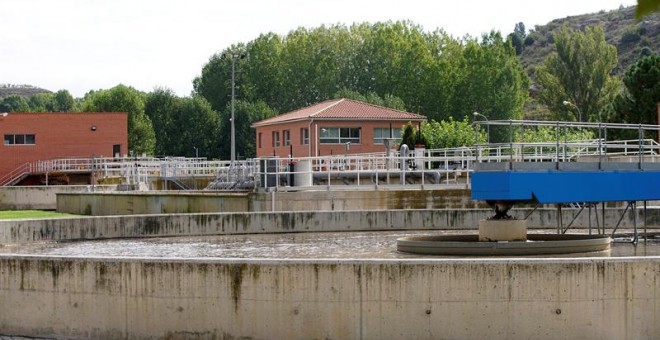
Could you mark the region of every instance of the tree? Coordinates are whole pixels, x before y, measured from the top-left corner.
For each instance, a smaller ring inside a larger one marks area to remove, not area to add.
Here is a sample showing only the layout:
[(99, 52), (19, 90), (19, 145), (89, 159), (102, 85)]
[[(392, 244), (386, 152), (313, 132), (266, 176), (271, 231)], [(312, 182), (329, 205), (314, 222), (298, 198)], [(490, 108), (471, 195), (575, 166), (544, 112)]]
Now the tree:
[[(256, 157), (256, 140), (254, 131), (250, 125), (255, 122), (276, 116), (277, 112), (262, 101), (254, 102), (249, 102), (241, 100), (237, 100), (235, 104), (235, 119), (236, 159), (242, 159)], [(230, 122), (231, 112), (231, 105), (229, 102), (221, 113), (220, 118), (220, 129), (217, 147), (220, 151), (221, 159), (230, 159), (231, 126)]]
[(220, 57), (225, 53), (240, 50), (247, 52), (248, 58), (236, 61), (236, 98), (251, 103), (262, 101), (277, 112), (286, 112), (335, 97), (341, 91), (353, 92), (369, 102), (406, 111), (425, 114), (432, 119), (453, 117), (459, 120), (475, 111), (490, 113), (496, 118), (519, 118), (528, 95), (529, 81), (510, 43), (494, 32), (484, 36), (482, 40), (467, 38), (460, 40), (453, 38), (442, 31), (426, 32), (419, 26), (407, 21), (353, 24), (350, 28), (340, 25), (297, 29), (285, 36), (269, 33), (245, 44), (237, 44), (212, 57), (194, 82), (195, 92), (208, 100), (216, 111), (222, 112), (231, 100), (231, 60)]
[[(623, 77), (623, 82), (625, 86), (625, 90), (617, 96), (613, 108), (619, 121), (626, 123), (639, 124), (647, 124), (658, 125), (657, 106), (660, 101), (660, 55), (656, 54), (641, 58), (627, 70)], [(657, 136), (647, 136), (654, 138)]]
[(516, 55), (520, 55), (524, 49), (525, 45), (524, 44), (524, 39), (519, 35), (515, 33), (512, 33), (508, 35), (508, 39), (514, 48), (516, 52)]
[(515, 25), (513, 32), (507, 36), (508, 40), (510, 41), (516, 52), (516, 55), (520, 55), (525, 47), (526, 31), (525, 26), (523, 22), (520, 22)]
[(4, 98), (0, 103), (0, 112), (27, 112), (31, 111), (30, 104), (26, 98), (21, 96), (14, 95)]
[(52, 106), (52, 111), (59, 112), (66, 112), (73, 111), (75, 103), (75, 101), (73, 97), (67, 90), (63, 89), (58, 91), (53, 95)]
[(177, 99), (175, 108), (172, 119), (173, 124), (169, 127), (172, 135), (178, 137), (174, 140), (166, 154), (186, 156), (192, 157), (198, 153), (201, 156), (213, 157), (220, 154), (218, 143), (219, 131), (219, 116), (217, 112), (212, 109), (210, 105), (203, 97), (195, 95), (195, 96)]
[[(457, 69), (463, 71), (457, 82), (453, 97), (452, 113), (451, 117), (455, 120), (462, 120), (466, 117), (472, 118), (473, 112), (478, 112), (486, 116), (491, 120), (522, 119), (524, 105), (528, 98), (529, 80), (518, 60), (512, 47), (504, 41), (499, 33), (492, 32), (482, 37), (482, 41), (472, 40), (468, 41), (458, 60)], [(500, 142), (508, 140), (508, 136), (503, 129), (495, 128), (491, 130), (491, 142)]]
[(636, 14), (635, 14), (637, 19), (640, 19), (646, 15), (649, 15), (655, 11), (660, 11), (660, 0), (638, 0), (638, 3), (636, 9)]
[(476, 135), (474, 127), (467, 116), (460, 121), (454, 120), (451, 116), (448, 120), (438, 121), (432, 120), (422, 126), (422, 133), (427, 142), (427, 147), (432, 149), (439, 148), (451, 148), (467, 146), (471, 146), (475, 144), (475, 137), (482, 143), (486, 141), (486, 131), (480, 131)]
[(144, 113), (144, 101), (143, 94), (132, 88), (124, 85), (119, 85), (111, 89), (92, 92), (86, 95), (82, 106), (84, 111), (113, 112), (128, 112), (128, 145), (129, 151), (136, 155), (146, 154), (153, 155), (156, 141), (154, 132), (150, 118)]
[[(578, 120), (578, 113), (582, 113), (582, 120), (601, 121), (601, 113), (608, 103), (612, 101), (618, 90), (618, 80), (611, 75), (617, 65), (617, 52), (614, 46), (607, 44), (602, 28), (598, 26), (586, 28), (584, 32), (570, 30), (565, 24), (554, 36), (556, 54), (549, 56), (544, 64), (537, 70), (537, 80), (541, 88), (539, 95), (539, 101), (547, 105), (551, 112), (555, 113), (555, 119), (562, 120)], [(564, 104), (566, 100), (578, 108), (574, 111), (572, 106)]]
[(526, 28), (523, 22), (518, 22), (520, 23), (515, 24), (514, 31), (513, 33), (517, 35), (523, 39), (526, 37)]
[(156, 87), (153, 92), (147, 94), (145, 101), (145, 113), (151, 120), (156, 139), (154, 150), (155, 155), (159, 156), (172, 155), (182, 156), (173, 152), (176, 148), (177, 140), (180, 139), (180, 135), (184, 131), (174, 121), (174, 117), (178, 100), (174, 93), (169, 89)]
[(406, 145), (412, 150), (414, 146), (416, 143), (416, 130), (414, 126), (413, 126), (411, 122), (408, 122), (403, 128), (401, 145), (405, 144)]
[(365, 95), (362, 94), (356, 91), (350, 90), (346, 88), (343, 88), (336, 93), (334, 97), (337, 98), (344, 98), (351, 99), (380, 106), (402, 111), (405, 111), (406, 109), (405, 103), (399, 98), (390, 94), (386, 94), (384, 98), (380, 96), (374, 92), (369, 92)]
[(52, 112), (53, 104), (53, 93), (38, 93), (29, 97), (29, 101), (30, 111), (37, 112)]

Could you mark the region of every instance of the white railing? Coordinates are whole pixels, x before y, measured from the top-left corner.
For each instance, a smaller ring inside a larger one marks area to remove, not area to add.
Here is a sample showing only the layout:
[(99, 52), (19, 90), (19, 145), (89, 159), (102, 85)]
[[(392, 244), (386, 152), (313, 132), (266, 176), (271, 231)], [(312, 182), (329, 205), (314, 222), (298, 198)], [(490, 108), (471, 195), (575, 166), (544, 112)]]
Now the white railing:
[[(236, 162), (177, 157), (159, 158), (140, 157), (134, 158), (76, 158), (51, 160), (24, 164), (0, 179), (0, 185), (6, 185), (29, 173), (80, 172), (93, 172), (96, 178), (120, 178), (126, 183), (145, 183), (154, 178), (173, 179), (208, 177), (215, 178), (210, 188), (221, 189), (245, 188), (276, 190), (303, 190), (315, 187), (330, 190), (336, 188), (366, 188), (450, 186), (469, 186), (471, 173), (476, 163), (515, 162), (660, 162), (660, 145), (652, 139), (644, 139), (609, 141), (604, 138), (581, 141), (566, 141), (559, 135), (556, 141), (539, 143), (521, 143), (517, 142), (484, 144), (467, 147), (425, 150), (421, 153), (417, 150), (404, 155), (396, 151), (353, 155), (333, 155), (320, 157), (286, 158), (262, 158)], [(602, 130), (620, 128), (639, 130), (640, 138), (646, 128), (658, 130), (656, 126), (581, 123), (577, 124), (550, 122), (508, 121), (492, 121), (486, 123), (511, 127), (550, 126), (564, 128), (589, 128)], [(599, 136), (606, 136), (607, 132), (599, 132)]]
[(429, 150), (418, 156), (412, 154), (403, 156), (399, 153), (393, 153), (389, 156), (385, 155), (338, 155), (319, 157), (277, 158), (260, 158), (255, 180), (255, 186), (257, 190), (263, 189), (281, 191), (312, 190), (340, 190), (344, 189), (359, 190), (398, 188), (423, 188), (456, 186), (465, 187), (469, 185), (470, 165), (474, 159), (468, 147), (454, 150)]

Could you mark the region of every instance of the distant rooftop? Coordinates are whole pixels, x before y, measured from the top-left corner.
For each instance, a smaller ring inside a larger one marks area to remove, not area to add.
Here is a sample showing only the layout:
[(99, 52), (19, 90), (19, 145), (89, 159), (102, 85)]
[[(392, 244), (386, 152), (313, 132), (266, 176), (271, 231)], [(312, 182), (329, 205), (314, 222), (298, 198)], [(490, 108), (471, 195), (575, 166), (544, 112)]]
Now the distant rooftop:
[(345, 98), (334, 99), (329, 100), (261, 121), (256, 122), (251, 126), (256, 127), (305, 120), (315, 119), (328, 120), (384, 120), (407, 121), (424, 121), (428, 118), (422, 115), (406, 112)]

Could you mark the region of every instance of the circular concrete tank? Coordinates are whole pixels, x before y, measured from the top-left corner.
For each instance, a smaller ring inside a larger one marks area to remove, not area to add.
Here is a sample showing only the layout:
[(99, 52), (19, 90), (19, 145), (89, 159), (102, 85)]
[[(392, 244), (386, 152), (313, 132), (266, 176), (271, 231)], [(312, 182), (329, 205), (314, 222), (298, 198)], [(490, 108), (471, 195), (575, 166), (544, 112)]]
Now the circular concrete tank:
[[(214, 338), (289, 339), (329, 338), (336, 339), (539, 338), (548, 339), (583, 338), (651, 338), (660, 333), (660, 295), (656, 273), (660, 272), (660, 247), (658, 241), (635, 247), (629, 244), (615, 244), (610, 250), (561, 257), (543, 255), (490, 257), (414, 255), (397, 251), (397, 239), (429, 237), (430, 232), (448, 237), (465, 231), (399, 231), (355, 231), (355, 221), (330, 232), (317, 232), (347, 213), (339, 212), (322, 225), (282, 226), (281, 232), (251, 230), (252, 235), (219, 235), (240, 223), (229, 216), (196, 215), (184, 224), (181, 216), (162, 216), (169, 237), (49, 242), (0, 247), (0, 301), (12, 311), (0, 314), (0, 334), (50, 338), (149, 338), (204, 339)], [(66, 228), (53, 220), (28, 234), (33, 235), (56, 235)], [(126, 228), (125, 233), (143, 230), (145, 236), (156, 232), (154, 216), (141, 216), (140, 229)], [(100, 237), (123, 227), (130, 218), (109, 219)], [(96, 220), (79, 228), (89, 235), (105, 222)], [(202, 234), (217, 222), (217, 236), (190, 236)], [(190, 229), (195, 221), (205, 228)], [(538, 234), (530, 234), (530, 243)]]

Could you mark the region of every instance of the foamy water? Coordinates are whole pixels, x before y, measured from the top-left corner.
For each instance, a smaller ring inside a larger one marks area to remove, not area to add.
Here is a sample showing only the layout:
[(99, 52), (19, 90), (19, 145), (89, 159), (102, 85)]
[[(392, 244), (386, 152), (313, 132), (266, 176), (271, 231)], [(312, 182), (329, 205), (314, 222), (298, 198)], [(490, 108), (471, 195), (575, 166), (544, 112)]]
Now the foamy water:
[[(369, 259), (424, 258), (443, 258), (449, 256), (424, 256), (401, 253), (396, 250), (396, 240), (401, 237), (409, 236), (470, 233), (465, 231), (426, 231), (343, 232), (311, 233), (265, 234), (185, 237), (151, 238), (67, 242), (56, 242), (25, 245), (0, 247), (0, 253), (40, 255), (52, 255), (72, 257), (151, 257), (174, 258), (261, 258), (269, 259), (286, 258), (294, 259), (321, 258), (337, 259), (346, 258)], [(636, 246), (622, 240), (613, 243), (611, 250), (607, 252), (554, 256), (558, 257), (575, 256), (585, 257), (660, 256), (660, 238), (656, 234), (649, 243), (641, 242)]]

